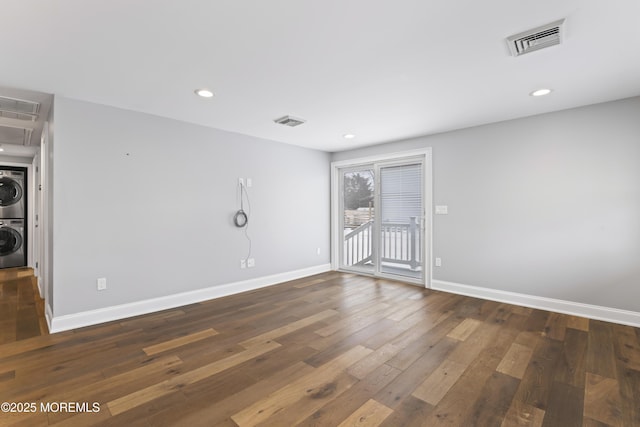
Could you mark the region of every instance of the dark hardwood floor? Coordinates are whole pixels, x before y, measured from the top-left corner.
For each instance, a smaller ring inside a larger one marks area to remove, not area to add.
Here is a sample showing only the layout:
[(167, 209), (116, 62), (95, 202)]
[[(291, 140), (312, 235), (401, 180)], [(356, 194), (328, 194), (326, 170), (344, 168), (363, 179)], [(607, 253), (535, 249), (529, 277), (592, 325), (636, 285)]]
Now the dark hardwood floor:
[(0, 402), (10, 402), (10, 411), (0, 412), (1, 426), (254, 426), (557, 426), (640, 426), (640, 329), (428, 290), (394, 282), (338, 273), (328, 273), (255, 291), (139, 317), (78, 330), (17, 340), (0, 344)]
[(39, 296), (33, 270), (29, 268), (12, 268), (0, 270), (0, 345), (41, 335), (48, 333), (44, 313), (44, 302)]

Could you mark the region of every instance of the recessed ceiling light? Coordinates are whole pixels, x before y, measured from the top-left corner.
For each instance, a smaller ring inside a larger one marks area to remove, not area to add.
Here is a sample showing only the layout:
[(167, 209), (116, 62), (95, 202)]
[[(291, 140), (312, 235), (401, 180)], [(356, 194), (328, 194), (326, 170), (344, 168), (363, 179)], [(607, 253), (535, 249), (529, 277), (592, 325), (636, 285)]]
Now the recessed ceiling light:
[(551, 89), (543, 88), (544, 89), (539, 89), (530, 93), (530, 96), (538, 97), (540, 96), (544, 96), (549, 94), (553, 91)]
[(357, 136), (356, 135), (349, 133), (348, 134), (344, 134), (343, 137), (346, 139), (353, 139)]
[(210, 98), (214, 96), (213, 92), (207, 89), (198, 89), (194, 91), (198, 96), (206, 98)]
[(4, 148), (0, 147), (0, 152), (3, 152), (4, 150)]

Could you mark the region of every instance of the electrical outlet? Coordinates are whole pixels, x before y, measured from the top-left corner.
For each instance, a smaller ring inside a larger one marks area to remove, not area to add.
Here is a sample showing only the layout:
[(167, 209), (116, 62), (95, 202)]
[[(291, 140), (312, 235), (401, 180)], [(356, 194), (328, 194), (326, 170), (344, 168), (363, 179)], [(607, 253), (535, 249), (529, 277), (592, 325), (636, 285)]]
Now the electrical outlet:
[(435, 259), (435, 265), (436, 267), (440, 267), (442, 266), (442, 262), (441, 258), (437, 257)]
[(244, 182), (244, 178), (238, 178), (238, 182), (240, 186), (244, 186), (245, 180)]
[(447, 215), (448, 213), (448, 206), (446, 205), (439, 205), (435, 206), (435, 214), (438, 215)]
[(246, 259), (241, 259), (240, 262), (240, 268), (243, 269), (247, 268), (247, 264)]
[(98, 278), (97, 281), (97, 290), (100, 291), (105, 290), (107, 289), (107, 285), (106, 278)]
[(321, 254), (321, 249), (319, 246), (316, 251), (316, 254), (319, 255)]
[(255, 267), (255, 259), (253, 258), (249, 258), (247, 261), (247, 266), (248, 268), (252, 268)]
[(246, 181), (246, 186), (247, 188), (251, 188), (252, 186), (252, 180), (251, 178), (247, 178)]

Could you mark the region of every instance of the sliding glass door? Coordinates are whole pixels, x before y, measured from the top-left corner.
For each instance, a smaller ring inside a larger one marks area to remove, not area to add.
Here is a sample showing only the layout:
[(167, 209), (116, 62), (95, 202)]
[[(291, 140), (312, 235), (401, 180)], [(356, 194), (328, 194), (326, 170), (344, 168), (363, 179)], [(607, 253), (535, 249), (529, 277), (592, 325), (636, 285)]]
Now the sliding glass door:
[(420, 158), (411, 158), (398, 161), (383, 161), (338, 169), (340, 240), (339, 251), (340, 269), (386, 277), (400, 278), (404, 280), (424, 284), (424, 264), (425, 260), (424, 241), (424, 161)]

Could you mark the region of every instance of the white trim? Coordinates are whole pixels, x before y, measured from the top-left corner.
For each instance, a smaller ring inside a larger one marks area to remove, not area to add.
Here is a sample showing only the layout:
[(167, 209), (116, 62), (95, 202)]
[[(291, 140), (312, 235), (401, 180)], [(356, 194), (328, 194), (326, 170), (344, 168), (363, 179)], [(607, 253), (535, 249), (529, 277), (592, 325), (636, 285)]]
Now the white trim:
[(456, 283), (438, 280), (432, 280), (432, 289), (489, 300), (501, 302), (572, 315), (637, 327), (640, 327), (640, 312), (631, 311), (614, 308), (530, 295), (512, 292)]
[(169, 309), (262, 288), (332, 270), (329, 264), (320, 265), (293, 271), (287, 272), (226, 284), (141, 301), (61, 316), (48, 318), (49, 328), (51, 333), (59, 332), (145, 314)]
[(53, 315), (52, 310), (49, 304), (46, 303), (46, 300), (45, 303), (45, 317), (48, 328), (51, 333), (52, 331), (52, 327)]
[(332, 169), (358, 165), (361, 164), (373, 163), (405, 158), (409, 157), (430, 156), (432, 150), (430, 146), (425, 148), (396, 152), (376, 155), (364, 157), (335, 161), (331, 163)]
[(39, 276), (35, 276), (35, 278), (37, 285), (38, 292), (41, 299), (44, 299), (44, 292), (41, 279)]

